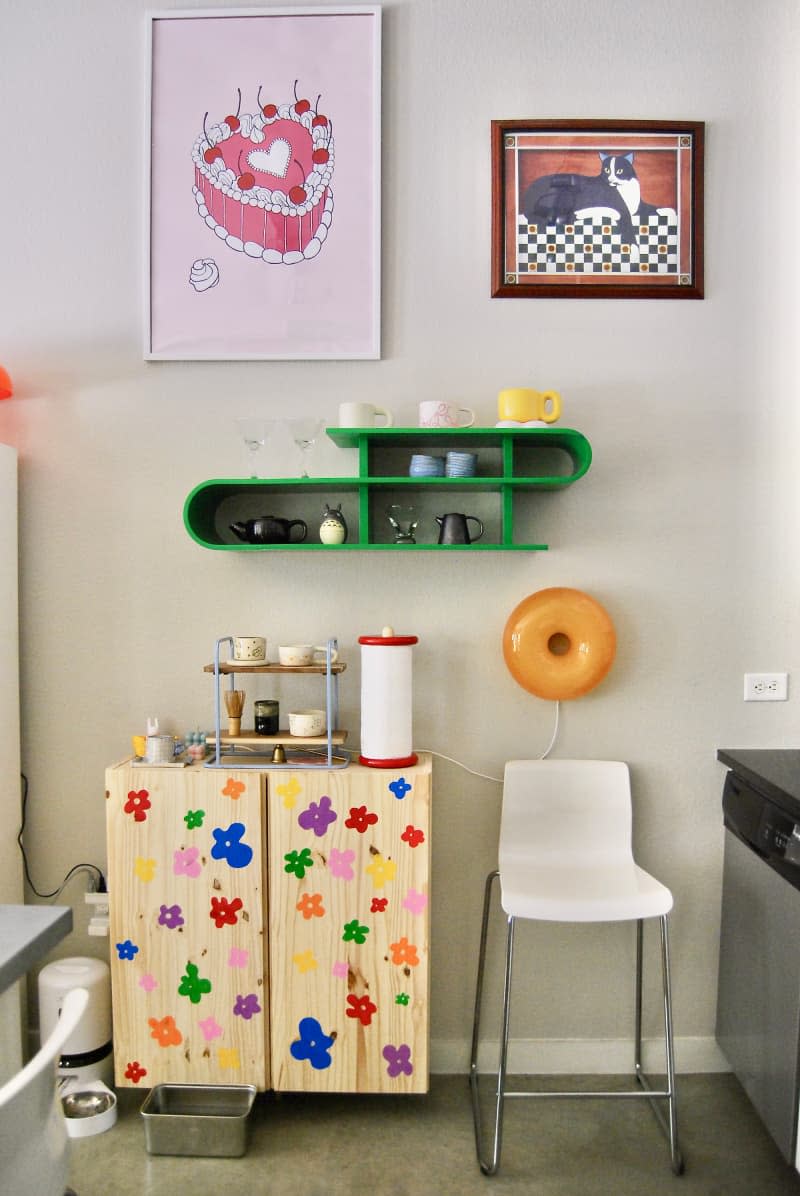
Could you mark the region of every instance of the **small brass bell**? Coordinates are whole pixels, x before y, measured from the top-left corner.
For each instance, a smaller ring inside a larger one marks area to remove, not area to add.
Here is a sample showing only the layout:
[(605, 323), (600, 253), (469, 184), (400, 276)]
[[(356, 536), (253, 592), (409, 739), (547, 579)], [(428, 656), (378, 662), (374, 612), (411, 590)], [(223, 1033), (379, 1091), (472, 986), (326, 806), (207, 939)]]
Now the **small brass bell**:
[(282, 744), (276, 744), (273, 751), (271, 760), (273, 764), (282, 764), (286, 763), (286, 755), (285, 750)]

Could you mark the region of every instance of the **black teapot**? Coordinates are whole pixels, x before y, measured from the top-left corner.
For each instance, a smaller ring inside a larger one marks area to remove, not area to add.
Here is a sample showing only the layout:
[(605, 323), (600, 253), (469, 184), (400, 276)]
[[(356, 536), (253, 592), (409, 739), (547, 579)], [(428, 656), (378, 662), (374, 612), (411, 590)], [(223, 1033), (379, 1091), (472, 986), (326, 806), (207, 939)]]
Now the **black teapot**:
[[(450, 513), (434, 517), (440, 528), (438, 544), (468, 544), (480, 538), (484, 533), (484, 527), (480, 519), (474, 516), (457, 513)], [(478, 531), (476, 535), (470, 536), (468, 525), (470, 521), (477, 523)]]
[[(301, 519), (292, 520), (268, 515), (244, 521), (238, 521), (229, 525), (230, 529), (243, 542), (253, 544), (286, 543), (298, 543), (304, 541), (307, 535), (307, 524)], [(291, 532), (294, 527), (301, 528), (301, 534), (292, 539)]]

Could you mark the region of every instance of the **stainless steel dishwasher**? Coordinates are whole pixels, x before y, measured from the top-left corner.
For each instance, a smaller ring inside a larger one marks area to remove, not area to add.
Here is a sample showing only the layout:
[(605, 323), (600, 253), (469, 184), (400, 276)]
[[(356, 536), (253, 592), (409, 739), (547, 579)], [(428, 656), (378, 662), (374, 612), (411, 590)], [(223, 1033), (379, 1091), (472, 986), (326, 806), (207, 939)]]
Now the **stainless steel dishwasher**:
[(716, 1037), (727, 1059), (787, 1162), (798, 1167), (798, 1104), (800, 1044), (800, 752), (718, 752), (719, 759), (730, 766), (722, 792), (725, 834)]

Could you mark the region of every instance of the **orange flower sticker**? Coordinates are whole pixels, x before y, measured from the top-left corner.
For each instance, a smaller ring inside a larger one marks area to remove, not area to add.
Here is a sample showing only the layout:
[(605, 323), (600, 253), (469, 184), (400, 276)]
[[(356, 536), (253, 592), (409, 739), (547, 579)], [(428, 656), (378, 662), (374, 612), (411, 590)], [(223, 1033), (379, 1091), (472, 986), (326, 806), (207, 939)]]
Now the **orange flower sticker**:
[(413, 967), (419, 964), (416, 945), (408, 942), (407, 938), (404, 935), (399, 941), (391, 944), (390, 949), (392, 953), (392, 962), (397, 965), (401, 965), (406, 964)]
[(322, 895), (318, 893), (312, 894), (303, 894), (296, 906), (297, 910), (301, 913), (304, 919), (310, 920), (314, 917), (321, 917), (325, 915), (325, 910), (322, 904)]
[(244, 792), (246, 787), (244, 782), (238, 781), (233, 778), (228, 778), (226, 785), (222, 790), (222, 794), (229, 797), (233, 800), (238, 800)]
[(167, 1016), (161, 1019), (149, 1018), (148, 1023), (151, 1028), (151, 1037), (157, 1041), (159, 1046), (163, 1048), (180, 1045), (183, 1040), (183, 1036), (177, 1027), (173, 1016)]

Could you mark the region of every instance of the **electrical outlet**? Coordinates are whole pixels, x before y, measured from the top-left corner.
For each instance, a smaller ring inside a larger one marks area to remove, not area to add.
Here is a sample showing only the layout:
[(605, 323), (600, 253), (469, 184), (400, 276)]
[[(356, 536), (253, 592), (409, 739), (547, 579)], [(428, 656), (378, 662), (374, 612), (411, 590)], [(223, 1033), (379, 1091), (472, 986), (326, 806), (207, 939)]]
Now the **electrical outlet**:
[(782, 701), (787, 699), (788, 693), (788, 674), (784, 672), (778, 673), (748, 673), (744, 675), (744, 701)]

